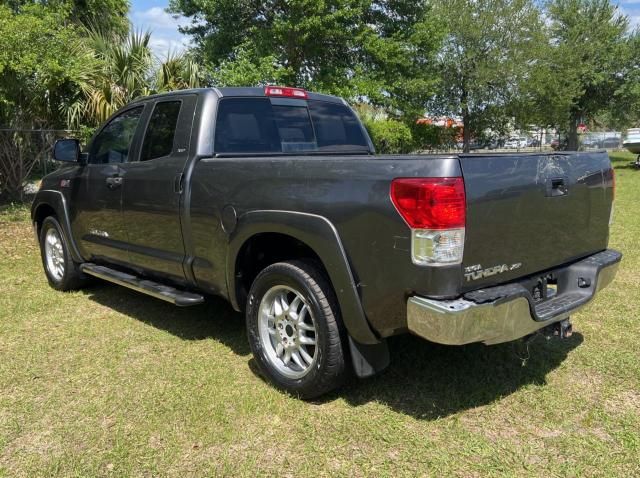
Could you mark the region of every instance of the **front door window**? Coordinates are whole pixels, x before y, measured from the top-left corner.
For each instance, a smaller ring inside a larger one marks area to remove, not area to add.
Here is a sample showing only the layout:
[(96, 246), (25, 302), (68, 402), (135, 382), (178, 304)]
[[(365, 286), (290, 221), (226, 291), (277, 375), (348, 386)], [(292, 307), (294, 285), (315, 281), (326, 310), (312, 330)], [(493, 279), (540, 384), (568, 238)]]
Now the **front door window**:
[(94, 140), (91, 150), (89, 161), (92, 164), (113, 164), (124, 163), (128, 161), (131, 144), (139, 120), (143, 110), (142, 105), (128, 110), (111, 120), (107, 126), (102, 130)]

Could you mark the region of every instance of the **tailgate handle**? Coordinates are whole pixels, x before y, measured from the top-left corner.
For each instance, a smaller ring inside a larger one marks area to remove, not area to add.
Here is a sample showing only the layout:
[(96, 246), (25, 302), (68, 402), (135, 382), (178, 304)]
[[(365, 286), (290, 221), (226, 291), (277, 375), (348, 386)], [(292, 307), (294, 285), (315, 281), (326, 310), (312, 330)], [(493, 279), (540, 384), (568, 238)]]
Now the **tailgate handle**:
[(563, 176), (558, 178), (549, 178), (547, 185), (547, 196), (555, 197), (559, 196), (563, 196), (568, 194), (567, 180)]

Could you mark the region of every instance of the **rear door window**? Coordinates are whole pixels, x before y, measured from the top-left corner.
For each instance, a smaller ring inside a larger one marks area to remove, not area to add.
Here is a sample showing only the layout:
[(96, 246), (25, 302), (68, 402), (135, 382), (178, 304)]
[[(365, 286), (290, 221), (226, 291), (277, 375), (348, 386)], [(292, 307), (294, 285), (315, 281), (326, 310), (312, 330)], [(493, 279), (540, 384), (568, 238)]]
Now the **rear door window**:
[(141, 157), (141, 161), (145, 161), (169, 156), (173, 151), (176, 129), (182, 101), (168, 101), (166, 102), (159, 102), (155, 106), (148, 124), (144, 140)]
[(290, 102), (279, 100), (273, 102), (268, 98), (230, 98), (221, 100), (219, 104), (215, 135), (215, 153), (264, 153), (329, 152), (353, 151), (367, 153), (369, 147), (359, 122), (350, 109), (343, 105), (320, 101), (305, 101), (295, 100)]

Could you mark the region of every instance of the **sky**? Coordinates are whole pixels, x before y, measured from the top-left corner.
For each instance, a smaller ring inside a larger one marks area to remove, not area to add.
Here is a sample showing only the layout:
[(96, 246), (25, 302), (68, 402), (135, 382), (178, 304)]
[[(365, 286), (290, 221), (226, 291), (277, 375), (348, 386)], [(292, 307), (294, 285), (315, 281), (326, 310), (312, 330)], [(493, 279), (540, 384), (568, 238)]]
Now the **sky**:
[(631, 24), (634, 26), (640, 26), (640, 0), (621, 0), (616, 2), (621, 8), (623, 12), (630, 17)]
[(165, 11), (168, 6), (169, 0), (130, 0), (131, 5), (129, 17), (135, 29), (151, 30), (151, 47), (156, 54), (161, 57), (165, 57), (168, 51), (178, 52), (183, 50), (188, 45), (189, 41), (187, 37), (181, 34), (178, 30), (179, 25), (187, 25), (188, 21), (183, 18), (176, 18)]
[[(175, 18), (164, 10), (168, 7), (168, 0), (131, 0), (130, 19), (136, 29), (151, 30), (152, 34), (151, 41), (153, 50), (158, 56), (163, 57), (170, 51), (175, 52), (183, 50), (188, 45), (189, 40), (178, 32), (178, 26), (189, 24), (185, 18)], [(629, 16), (633, 25), (640, 26), (640, 0), (620, 0), (615, 2), (620, 6), (623, 12)]]

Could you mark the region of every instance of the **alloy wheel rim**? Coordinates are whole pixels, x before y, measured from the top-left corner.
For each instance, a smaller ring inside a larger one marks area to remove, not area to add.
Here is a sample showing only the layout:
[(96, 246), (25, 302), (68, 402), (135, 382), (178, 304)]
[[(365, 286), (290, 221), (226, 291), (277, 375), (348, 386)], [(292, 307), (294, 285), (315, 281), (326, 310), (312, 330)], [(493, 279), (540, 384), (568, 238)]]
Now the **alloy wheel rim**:
[(45, 254), (47, 270), (56, 281), (61, 281), (64, 275), (65, 270), (64, 251), (61, 237), (58, 231), (54, 227), (47, 230), (45, 237)]
[(262, 347), (271, 365), (280, 373), (287, 378), (298, 379), (308, 374), (316, 363), (318, 354), (317, 339), (317, 329), (315, 319), (311, 310), (300, 292), (292, 288), (279, 285), (268, 290), (261, 300), (259, 307), (259, 334)]

